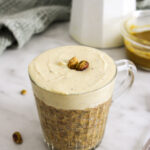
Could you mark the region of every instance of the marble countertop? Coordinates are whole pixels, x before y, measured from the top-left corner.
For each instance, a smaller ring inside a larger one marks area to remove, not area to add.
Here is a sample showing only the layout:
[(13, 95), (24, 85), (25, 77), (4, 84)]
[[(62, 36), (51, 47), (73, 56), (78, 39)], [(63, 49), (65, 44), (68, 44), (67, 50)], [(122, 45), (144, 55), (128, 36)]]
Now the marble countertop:
[[(38, 55), (45, 50), (53, 48), (60, 46), (78, 44), (69, 37), (68, 30), (69, 26), (68, 23), (53, 24), (47, 31), (39, 35), (34, 36), (23, 48), (19, 49), (8, 50), (4, 52), (2, 56), (0, 56), (0, 149), (3, 150), (47, 150), (47, 147), (43, 141), (43, 136), (41, 130), (36, 108), (32, 91), (27, 71), (28, 64), (34, 57)], [(150, 138), (150, 72), (146, 72), (138, 70), (134, 84), (130, 91), (117, 99), (112, 105), (110, 109), (107, 125), (104, 137), (100, 147), (97, 150), (141, 150), (142, 145), (148, 135)], [(126, 58), (124, 48), (107, 49), (103, 50), (116, 60)], [(24, 140), (23, 144), (19, 145), (14, 144), (12, 140), (12, 133), (17, 130), (21, 132)], [(27, 89), (27, 94), (23, 96), (19, 94), (22, 89)]]

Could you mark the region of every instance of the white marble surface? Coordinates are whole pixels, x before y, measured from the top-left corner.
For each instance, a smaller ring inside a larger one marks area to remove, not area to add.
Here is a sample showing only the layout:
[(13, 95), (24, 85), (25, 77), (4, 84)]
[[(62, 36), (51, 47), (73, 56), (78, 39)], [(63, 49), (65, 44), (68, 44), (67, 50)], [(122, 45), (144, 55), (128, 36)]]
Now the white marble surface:
[[(52, 25), (50, 29), (44, 33), (36, 36), (31, 40), (22, 48), (18, 50), (17, 49), (5, 51), (1, 57), (0, 55), (0, 149), (3, 150), (47, 150), (46, 146), (43, 142), (43, 138), (38, 117), (35, 104), (33, 95), (27, 71), (27, 67), (29, 63), (34, 57), (38, 55), (45, 50), (60, 46), (67, 45), (77, 44), (69, 37), (68, 32), (68, 23), (62, 23), (58, 24)], [(119, 98), (112, 105), (110, 111), (106, 129), (105, 135), (101, 144), (98, 150), (140, 150), (145, 138), (149, 134), (150, 138), (150, 72), (146, 72), (138, 70), (135, 83), (130, 91)], [(107, 53), (112, 56), (115, 60), (123, 58), (126, 58), (124, 48), (117, 48), (115, 49), (103, 50)], [(22, 133), (24, 141), (22, 145), (18, 145), (14, 144), (11, 137), (12, 133), (17, 130), (18, 130)], [(27, 94), (23, 97), (19, 92), (23, 89), (27, 89)]]

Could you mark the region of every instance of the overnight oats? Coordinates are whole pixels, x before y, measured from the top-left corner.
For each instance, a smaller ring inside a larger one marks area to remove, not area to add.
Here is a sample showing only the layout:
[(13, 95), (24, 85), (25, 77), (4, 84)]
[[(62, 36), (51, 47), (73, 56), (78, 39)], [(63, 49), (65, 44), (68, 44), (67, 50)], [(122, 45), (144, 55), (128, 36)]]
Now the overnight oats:
[(101, 141), (103, 136), (108, 113), (110, 104), (111, 104), (112, 96), (116, 74), (116, 66), (113, 60), (106, 54), (96, 49), (82, 46), (64, 46), (66, 47), (61, 47), (50, 50), (43, 53), (32, 61), (29, 66), (29, 75), (31, 80), (41, 124), (44, 135), (45, 140), (48, 145), (51, 149), (58, 150), (89, 150), (95, 148)]

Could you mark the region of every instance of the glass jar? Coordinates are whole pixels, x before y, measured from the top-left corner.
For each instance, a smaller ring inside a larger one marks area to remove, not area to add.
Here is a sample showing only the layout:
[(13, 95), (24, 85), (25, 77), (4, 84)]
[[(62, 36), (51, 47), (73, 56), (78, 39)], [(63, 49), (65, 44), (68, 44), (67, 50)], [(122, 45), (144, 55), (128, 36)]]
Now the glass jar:
[(150, 10), (143, 10), (139, 11), (136, 11), (128, 16), (127, 17), (124, 21), (122, 27), (122, 34), (124, 39), (124, 43), (125, 45), (128, 58), (134, 62), (137, 66), (145, 70), (150, 71)]

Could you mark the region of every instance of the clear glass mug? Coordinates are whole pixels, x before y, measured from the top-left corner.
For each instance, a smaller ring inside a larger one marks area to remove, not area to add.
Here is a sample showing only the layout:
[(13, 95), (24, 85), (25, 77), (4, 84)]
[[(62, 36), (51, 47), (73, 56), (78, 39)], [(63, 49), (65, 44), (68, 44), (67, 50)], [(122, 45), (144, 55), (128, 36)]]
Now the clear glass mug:
[[(48, 146), (52, 150), (87, 150), (94, 149), (98, 146), (102, 139), (104, 132), (107, 118), (109, 109), (112, 99), (115, 99), (127, 89), (132, 86), (136, 72), (136, 68), (134, 64), (130, 61), (125, 59), (123, 60), (116, 61), (116, 73), (112, 80), (106, 85), (102, 88), (89, 92), (81, 94), (63, 95), (49, 92), (36, 85), (30, 77), (31, 81), (36, 101), (39, 116), (42, 128), (44, 135), (44, 139)], [(81, 99), (83, 104), (87, 99), (94, 101), (96, 99), (102, 98), (105, 92), (105, 98), (107, 97), (103, 103), (99, 104), (94, 107), (79, 110), (75, 109), (70, 109), (68, 110), (55, 108), (43, 102), (42, 96), (46, 93), (44, 92), (48, 92), (50, 101), (56, 99), (56, 103), (61, 107), (61, 100), (68, 102), (68, 106), (70, 98), (76, 101), (76, 105), (80, 105)], [(42, 94), (38, 92), (39, 89), (42, 90)], [(115, 87), (113, 86), (116, 81)]]

